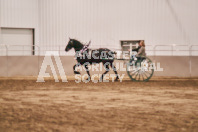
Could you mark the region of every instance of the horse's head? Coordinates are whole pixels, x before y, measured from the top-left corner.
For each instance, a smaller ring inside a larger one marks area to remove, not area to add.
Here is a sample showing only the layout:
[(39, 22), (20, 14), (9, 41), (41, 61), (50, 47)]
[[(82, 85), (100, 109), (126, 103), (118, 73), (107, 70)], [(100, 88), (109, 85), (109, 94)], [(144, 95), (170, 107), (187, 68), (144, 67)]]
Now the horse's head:
[(69, 38), (69, 41), (65, 49), (66, 52), (72, 49), (73, 48), (76, 50), (74, 51), (78, 51), (82, 49), (83, 48), (83, 44), (82, 44), (77, 40)]
[(74, 47), (74, 40), (69, 38), (69, 41), (65, 49), (66, 52), (70, 50)]

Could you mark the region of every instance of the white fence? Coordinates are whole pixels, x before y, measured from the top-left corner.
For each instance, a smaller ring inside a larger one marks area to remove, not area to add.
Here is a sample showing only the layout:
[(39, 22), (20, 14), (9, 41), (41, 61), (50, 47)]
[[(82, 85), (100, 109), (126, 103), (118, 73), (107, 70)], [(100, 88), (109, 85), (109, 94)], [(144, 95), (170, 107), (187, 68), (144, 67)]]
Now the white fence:
[[(0, 59), (1, 65), (0, 72), (0, 76), (6, 77), (17, 76), (37, 76), (39, 72), (45, 53), (45, 51), (58, 51), (61, 58), (61, 62), (63, 63), (63, 66), (67, 75), (73, 75), (73, 66), (76, 62), (73, 56), (75, 52), (69, 51), (71, 52), (65, 52), (65, 46), (48, 47), (46, 46), (37, 46), (26, 48), (26, 45), (19, 45), (23, 47), (21, 48), (15, 48), (19, 46), (17, 45), (0, 45)], [(198, 71), (197, 67), (198, 63), (198, 45), (189, 45), (191, 46), (183, 45), (147, 45), (146, 48), (147, 55), (151, 58), (154, 63), (158, 63), (159, 62), (161, 66), (164, 70), (163, 72), (155, 72), (155, 76), (167, 76), (190, 77), (198, 77)], [(106, 47), (110, 49), (116, 51), (121, 51), (121, 47)], [(104, 47), (102, 46), (94, 46), (93, 50), (94, 49)], [(50, 72), (50, 70), (47, 71)], [(117, 62), (119, 61), (114, 61)]]

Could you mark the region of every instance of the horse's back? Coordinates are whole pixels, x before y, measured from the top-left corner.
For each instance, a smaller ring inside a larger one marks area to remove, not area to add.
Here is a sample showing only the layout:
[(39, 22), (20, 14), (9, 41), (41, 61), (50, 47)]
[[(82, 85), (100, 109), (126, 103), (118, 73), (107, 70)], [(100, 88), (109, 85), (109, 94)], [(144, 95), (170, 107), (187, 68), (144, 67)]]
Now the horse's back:
[(113, 63), (114, 57), (114, 52), (107, 48), (98, 48), (100, 49), (96, 49), (92, 50), (91, 61), (97, 63), (104, 62), (108, 62), (112, 61)]

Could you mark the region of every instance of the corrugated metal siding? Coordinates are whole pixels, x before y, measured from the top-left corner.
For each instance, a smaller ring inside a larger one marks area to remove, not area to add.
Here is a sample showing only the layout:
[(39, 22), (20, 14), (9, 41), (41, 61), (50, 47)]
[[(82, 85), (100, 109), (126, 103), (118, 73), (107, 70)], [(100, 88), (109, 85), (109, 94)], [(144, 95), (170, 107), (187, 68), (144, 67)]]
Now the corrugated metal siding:
[(49, 47), (46, 49), (59, 49), (58, 45), (62, 45), (61, 50), (66, 44), (69, 37), (78, 39), (85, 43), (92, 39), (91, 47), (111, 47), (118, 48), (120, 45), (119, 40), (131, 40), (144, 39), (146, 43), (151, 45), (162, 44), (168, 45), (169, 44), (183, 44), (187, 45), (192, 44), (197, 44), (198, 24), (197, 8), (198, 0), (192, 0), (189, 1), (185, 0), (1, 0), (1, 26), (8, 27), (35, 27), (36, 31), (36, 44)]
[(6, 27), (29, 28), (33, 28), (37, 27), (38, 23), (38, 0), (0, 0), (1, 2), (0, 8), (1, 10), (1, 25), (2, 27)]
[[(39, 28), (38, 30), (39, 20), (38, 18), (39, 14), (39, 5), (38, 0), (0, 0), (0, 27), (14, 28), (34, 28), (35, 34), (34, 38), (35, 44), (35, 45), (39, 45)], [(3, 41), (1, 41), (2, 36), (1, 35), (1, 28), (0, 29), (0, 43), (1, 45)]]
[(114, 46), (119, 44), (119, 40), (145, 39), (147, 44), (185, 44), (194, 43), (194, 38), (191, 38), (195, 31), (194, 26), (198, 27), (189, 20), (193, 20), (197, 21), (196, 12), (192, 12), (197, 10), (194, 4), (198, 3), (194, 0), (188, 2), (184, 0), (175, 0), (171, 1), (165, 0), (106, 0), (59, 0), (58, 1), (52, 0), (41, 0), (40, 3), (40, 27), (41, 35), (40, 40), (41, 44), (46, 45), (54, 46), (59, 45), (64, 45), (67, 41), (69, 37), (76, 38), (85, 42), (89, 41), (91, 39), (93, 45), (109, 45)]

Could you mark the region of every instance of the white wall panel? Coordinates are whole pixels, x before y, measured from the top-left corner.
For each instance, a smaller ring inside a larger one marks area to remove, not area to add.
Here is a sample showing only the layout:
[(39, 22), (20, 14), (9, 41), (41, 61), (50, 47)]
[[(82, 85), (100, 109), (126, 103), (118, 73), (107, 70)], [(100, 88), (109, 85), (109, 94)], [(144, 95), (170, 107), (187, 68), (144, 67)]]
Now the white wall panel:
[(37, 26), (38, 22), (38, 0), (0, 0), (1, 2), (0, 8), (1, 10), (1, 26), (4, 27), (13, 27), (30, 28), (34, 28)]
[(197, 13), (198, 9), (194, 6), (198, 4), (196, 0), (188, 1), (184, 0), (123, 0), (59, 0), (43, 0), (39, 1), (40, 5), (40, 29), (41, 33), (40, 38), (40, 43), (43, 45), (51, 45), (49, 46), (64, 45), (68, 41), (68, 37), (76, 38), (85, 42), (92, 40), (92, 45), (113, 46), (119, 46), (119, 40), (130, 40), (145, 39), (147, 44), (193, 44), (197, 43), (197, 39), (195, 36), (198, 32), (196, 23), (198, 20)]
[(197, 39), (198, 29), (198, 16), (197, 14), (198, 10), (197, 6), (198, 2), (197, 0), (0, 0), (1, 14), (0, 19), (1, 17), (0, 24), (4, 27), (16, 27), (35, 28), (36, 36), (36, 44), (46, 47), (46, 45), (48, 50), (58, 50), (60, 45), (64, 51), (64, 49), (69, 37), (78, 39), (85, 43), (92, 39), (91, 47), (111, 47), (118, 48), (120, 45), (119, 40), (131, 40), (144, 39), (148, 45), (165, 44), (165, 45), (174, 44), (185, 44), (183, 45), (197, 44), (198, 38)]
[[(0, 27), (12, 28), (28, 28), (35, 29), (35, 44), (38, 45), (39, 43), (39, 31), (38, 27), (39, 23), (38, 22), (39, 11), (38, 0), (0, 0)], [(0, 29), (0, 44), (3, 44), (2, 37), (1, 28)], [(17, 43), (13, 43), (14, 46)]]
[(7, 54), (4, 52), (5, 53), (0, 53), (0, 55), (18, 55), (18, 56), (23, 55), (32, 55), (33, 43), (33, 30), (31, 29), (25, 29), (9, 28), (3, 28), (1, 29), (2, 37), (2, 43), (7, 45)]

